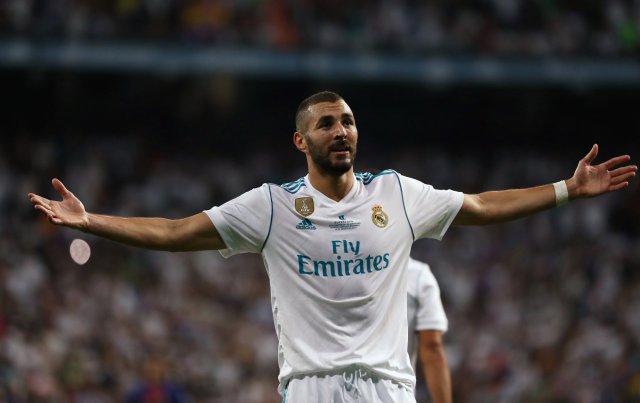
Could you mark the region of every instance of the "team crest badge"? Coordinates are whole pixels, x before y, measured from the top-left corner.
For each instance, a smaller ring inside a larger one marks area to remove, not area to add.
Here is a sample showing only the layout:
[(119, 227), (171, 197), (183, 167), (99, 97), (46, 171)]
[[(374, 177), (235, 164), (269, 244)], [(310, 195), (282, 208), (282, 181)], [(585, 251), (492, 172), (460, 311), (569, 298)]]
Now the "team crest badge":
[(312, 197), (303, 197), (295, 199), (295, 208), (298, 213), (305, 217), (311, 215), (314, 211), (314, 203)]
[(388, 222), (388, 215), (382, 210), (382, 206), (375, 204), (372, 209), (373, 213), (371, 217), (372, 218), (372, 222), (378, 227), (383, 228), (387, 226)]

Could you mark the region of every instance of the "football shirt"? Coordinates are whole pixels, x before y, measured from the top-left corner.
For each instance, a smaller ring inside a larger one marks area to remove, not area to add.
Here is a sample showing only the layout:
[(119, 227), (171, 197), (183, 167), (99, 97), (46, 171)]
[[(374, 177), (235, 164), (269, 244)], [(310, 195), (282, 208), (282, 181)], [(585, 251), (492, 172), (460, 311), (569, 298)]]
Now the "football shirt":
[(413, 240), (426, 237), (441, 239), (458, 212), (463, 202), (463, 194), (449, 190), (439, 190), (390, 170), (374, 175), (367, 173), (355, 173), (354, 185), (342, 200), (336, 202), (313, 188), (307, 176), (285, 185), (264, 184), (222, 205), (206, 211), (225, 242), (227, 249), (220, 251), (225, 256), (248, 252), (261, 253), (269, 277), (274, 324), (279, 342), (278, 352), (280, 392), (290, 377), (329, 371), (356, 365), (360, 365), (414, 389), (415, 378), (407, 352), (407, 263)]
[(437, 282), (428, 264), (410, 258), (408, 263), (407, 282), (407, 303), (408, 325), (408, 350), (412, 366), (415, 370), (417, 361), (418, 351), (418, 338), (417, 331), (426, 330), (438, 330), (446, 333), (448, 326), (448, 321), (442, 303), (440, 296), (440, 290)]

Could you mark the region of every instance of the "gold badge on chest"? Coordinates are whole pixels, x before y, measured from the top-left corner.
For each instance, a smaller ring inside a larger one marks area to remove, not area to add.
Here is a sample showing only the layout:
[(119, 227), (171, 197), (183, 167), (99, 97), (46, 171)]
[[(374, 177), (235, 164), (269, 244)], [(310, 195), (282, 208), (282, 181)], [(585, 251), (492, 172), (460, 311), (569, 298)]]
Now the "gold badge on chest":
[(377, 204), (372, 207), (372, 209), (373, 213), (371, 217), (373, 223), (378, 227), (383, 228), (387, 226), (388, 222), (388, 215), (382, 210), (382, 206), (381, 206)]
[(314, 202), (312, 197), (301, 197), (295, 199), (295, 208), (298, 213), (305, 217), (311, 215), (314, 211)]

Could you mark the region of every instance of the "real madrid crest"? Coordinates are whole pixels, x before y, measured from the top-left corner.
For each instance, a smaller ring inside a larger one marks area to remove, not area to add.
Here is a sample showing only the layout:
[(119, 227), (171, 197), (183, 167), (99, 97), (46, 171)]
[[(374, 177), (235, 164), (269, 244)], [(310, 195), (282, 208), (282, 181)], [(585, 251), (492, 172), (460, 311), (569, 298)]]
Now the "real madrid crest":
[(387, 226), (388, 222), (388, 215), (382, 210), (382, 206), (376, 204), (372, 208), (373, 213), (371, 217), (372, 218), (372, 222), (378, 227), (383, 228)]
[(314, 211), (314, 202), (312, 197), (301, 197), (295, 199), (295, 208), (298, 213), (305, 217), (311, 215)]

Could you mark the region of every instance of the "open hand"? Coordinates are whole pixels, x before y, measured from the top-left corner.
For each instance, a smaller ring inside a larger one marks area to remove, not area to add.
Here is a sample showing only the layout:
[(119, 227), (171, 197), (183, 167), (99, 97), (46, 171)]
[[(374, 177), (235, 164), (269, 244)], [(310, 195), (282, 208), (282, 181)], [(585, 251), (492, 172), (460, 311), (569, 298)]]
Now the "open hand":
[(62, 225), (83, 230), (87, 221), (87, 213), (82, 203), (73, 193), (68, 190), (60, 180), (53, 178), (52, 185), (61, 196), (63, 201), (56, 201), (47, 199), (33, 193), (28, 193), (28, 197), (33, 204), (35, 208), (43, 212), (51, 222), (58, 225)]
[(580, 160), (573, 177), (569, 180), (574, 183), (568, 184), (569, 188), (574, 187), (574, 191), (570, 191), (571, 198), (582, 197), (593, 197), (608, 192), (617, 190), (625, 187), (629, 184), (628, 180), (635, 176), (638, 167), (634, 165), (629, 165), (618, 167), (620, 164), (630, 161), (630, 155), (618, 156), (598, 165), (592, 165), (593, 160), (595, 159), (598, 153), (598, 145), (595, 144), (586, 156)]

